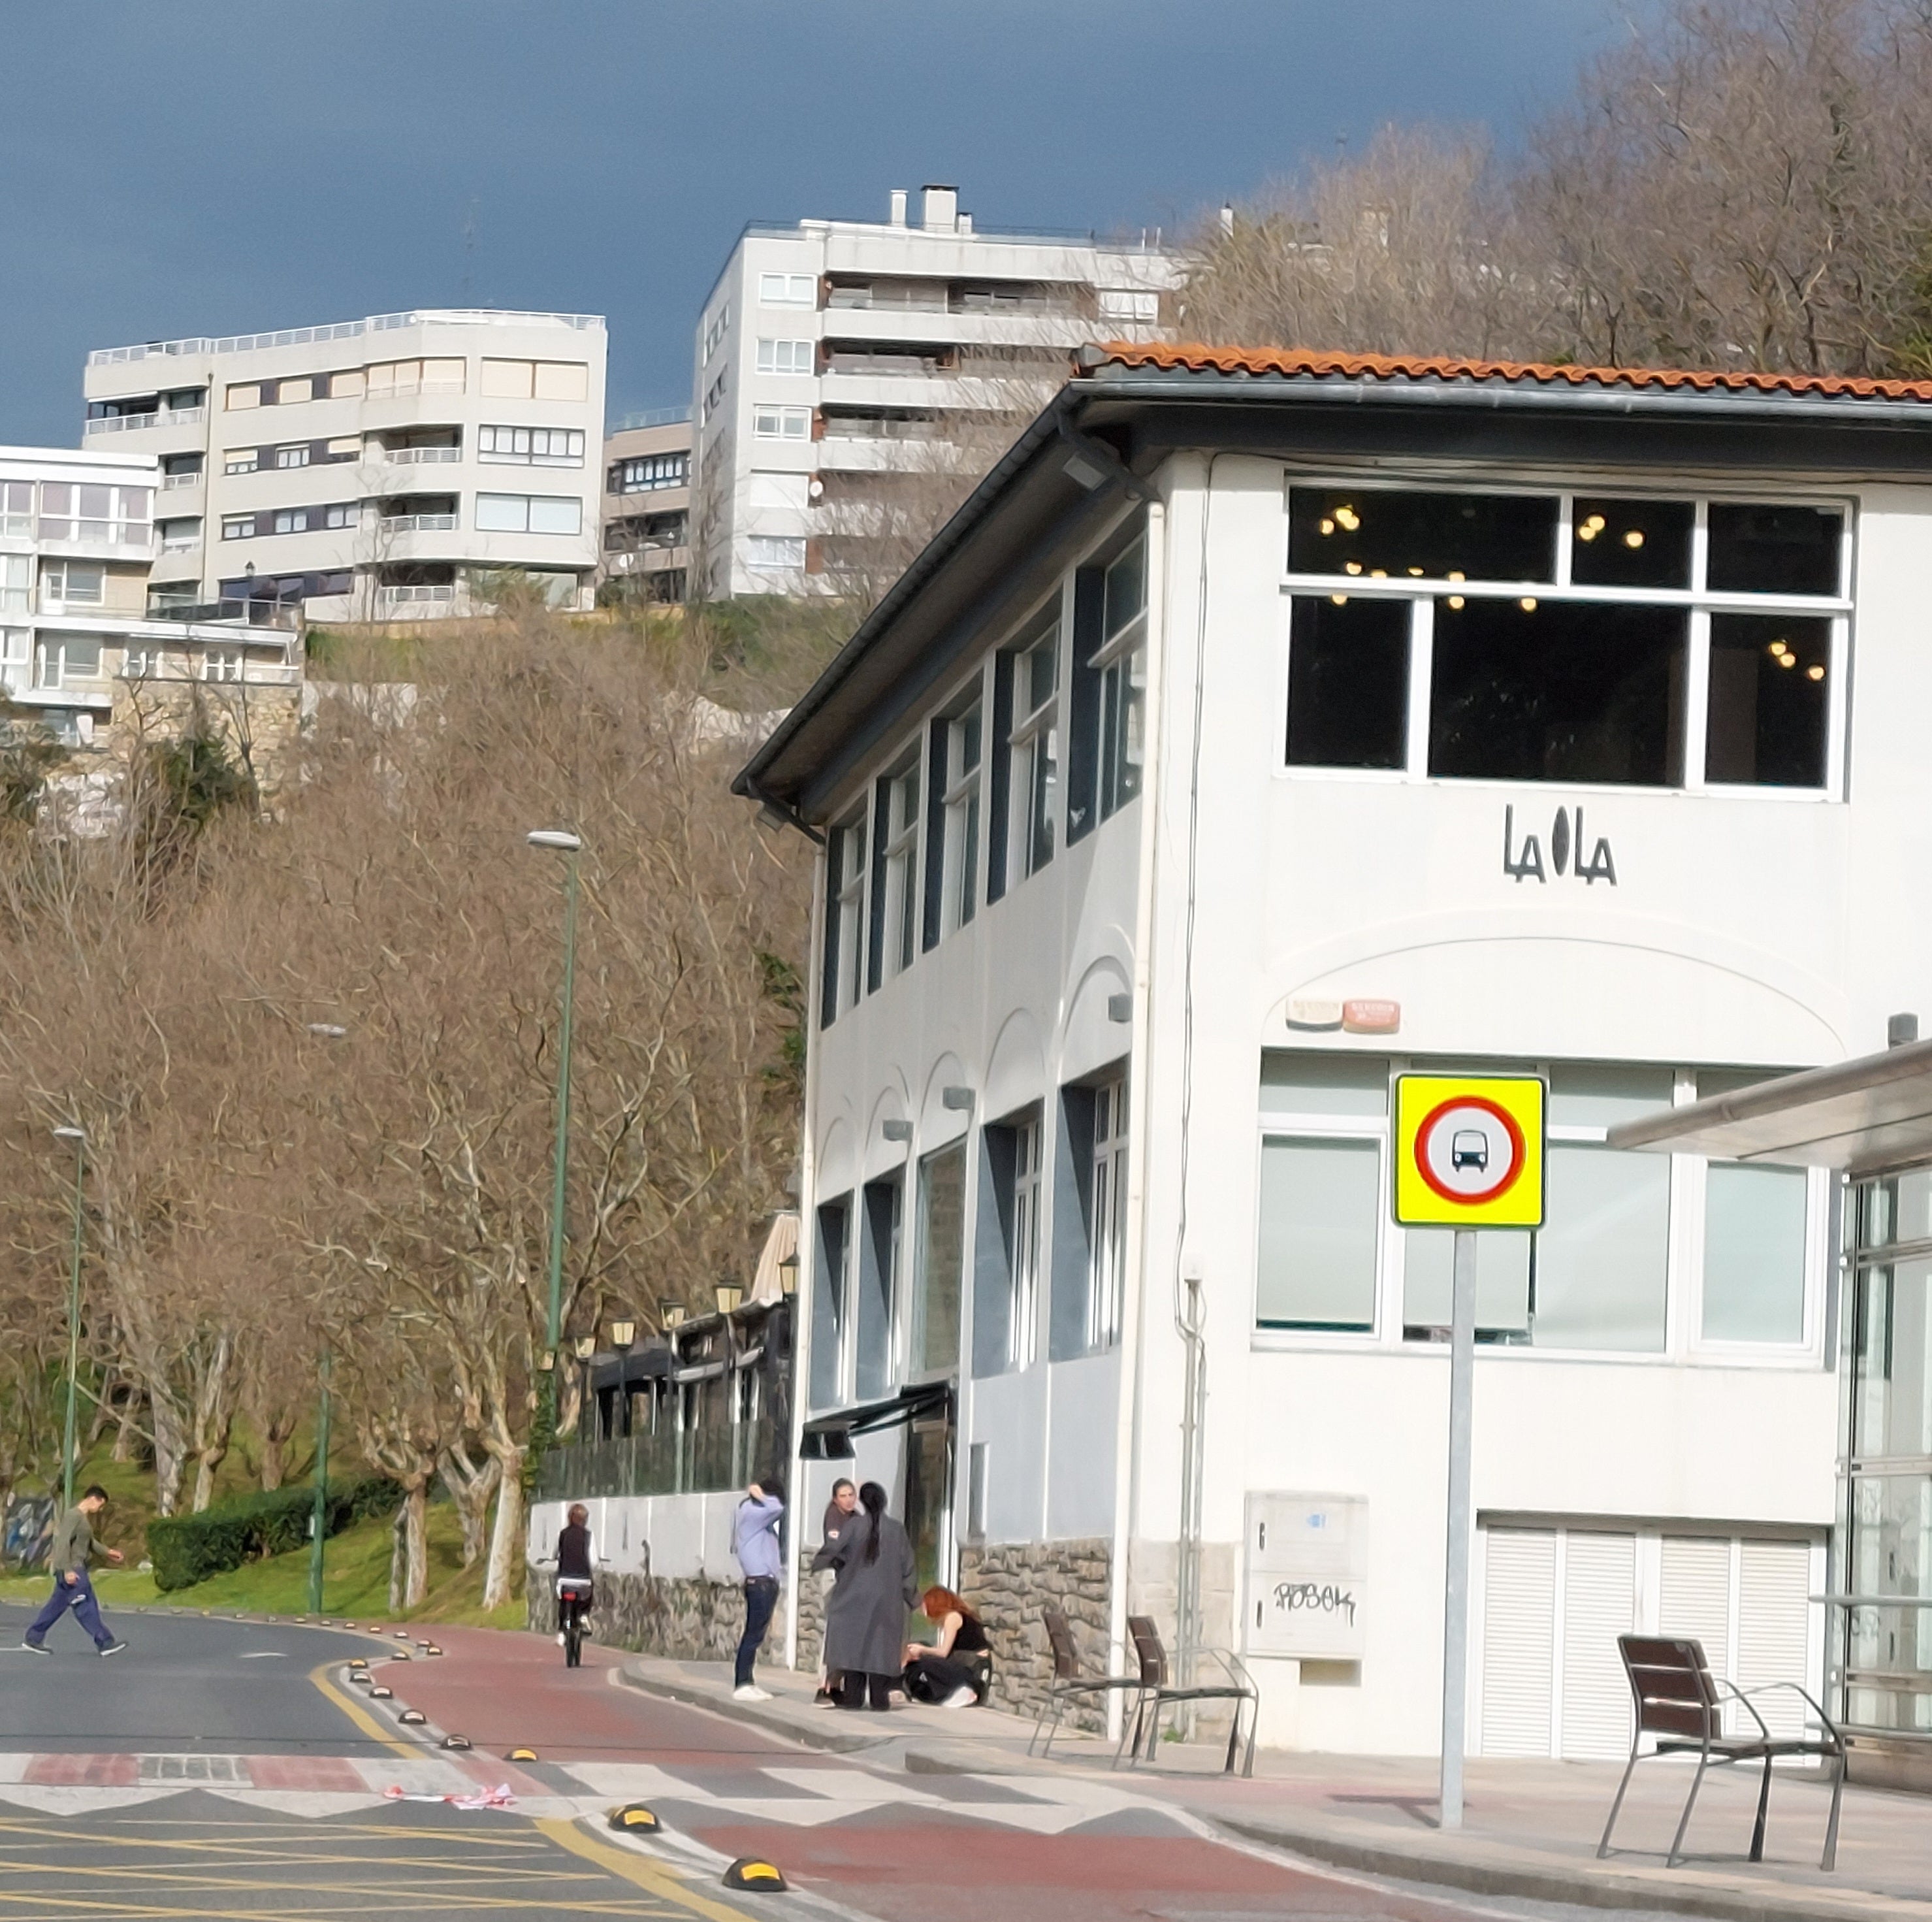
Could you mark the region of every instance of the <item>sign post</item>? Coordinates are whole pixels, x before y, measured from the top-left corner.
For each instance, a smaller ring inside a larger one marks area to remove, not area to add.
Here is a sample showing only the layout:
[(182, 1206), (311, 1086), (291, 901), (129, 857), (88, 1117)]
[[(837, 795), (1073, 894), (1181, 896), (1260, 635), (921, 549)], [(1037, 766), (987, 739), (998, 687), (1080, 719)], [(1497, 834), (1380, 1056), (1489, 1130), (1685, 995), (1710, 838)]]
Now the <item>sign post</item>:
[(1397, 1077), (1394, 1219), (1405, 1227), (1448, 1227), (1454, 1230), (1439, 1826), (1445, 1830), (1462, 1827), (1466, 1736), (1470, 1556), (1473, 1529), (1471, 1464), (1478, 1228), (1532, 1230), (1542, 1224), (1544, 1204), (1545, 1087), (1538, 1077), (1406, 1075)]

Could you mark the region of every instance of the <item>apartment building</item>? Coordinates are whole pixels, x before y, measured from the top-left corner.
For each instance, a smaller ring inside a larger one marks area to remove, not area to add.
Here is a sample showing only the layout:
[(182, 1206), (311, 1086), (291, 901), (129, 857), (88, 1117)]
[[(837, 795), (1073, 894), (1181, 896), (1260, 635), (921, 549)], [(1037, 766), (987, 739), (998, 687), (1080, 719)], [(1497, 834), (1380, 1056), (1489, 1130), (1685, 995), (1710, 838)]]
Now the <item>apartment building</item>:
[[(799, 1513), (814, 1514), (836, 1473), (886, 1482), (915, 1538), (922, 1573), (987, 1602), (1003, 1689), (1022, 1694), (1046, 1669), (1039, 1610), (1064, 1609), (1094, 1668), (1120, 1662), (1130, 1613), (1241, 1655), (1258, 1680), (1262, 1741), (1316, 1751), (1434, 1754), (1442, 1731), (1451, 1237), (1393, 1220), (1394, 1078), (1406, 1070), (1526, 1071), (1548, 1087), (1547, 1210), (1541, 1227), (1478, 1237), (1468, 1744), (1486, 1756), (1621, 1757), (1631, 1739), (1619, 1632), (1691, 1635), (1738, 1686), (1796, 1680), (1850, 1722), (1918, 1717), (1923, 1670), (1878, 1685), (1840, 1665), (1915, 1668), (1897, 1616), (1828, 1656), (1828, 1590), (1923, 1596), (1922, 1402), (1907, 1347), (1925, 1326), (1924, 1266), (1898, 1268), (1896, 1323), (1867, 1320), (1838, 1260), (1845, 1191), (1828, 1169), (1748, 1165), (1693, 1139), (1660, 1155), (1624, 1146), (1620, 1125), (1874, 1049), (1931, 986), (1909, 889), (1926, 837), (1932, 383), (1510, 366), (1148, 346), (1088, 349), (1081, 371), (748, 764), (738, 789), (818, 839), (802, 1168)], [(1892, 1372), (1898, 1327), (1897, 1440), (1845, 1442), (1846, 1368)], [(1840, 1455), (1918, 1450), (1896, 1500), (1839, 1482)]]
[(793, 227), (750, 227), (743, 233), (704, 304), (695, 341), (696, 520), (711, 594), (838, 590), (845, 577), (890, 575), (922, 541), (939, 501), (952, 500), (961, 476), (982, 473), (1066, 376), (1072, 352), (1086, 341), (1154, 338), (1178, 275), (1175, 260), (1156, 245), (978, 229), (952, 186), (928, 185), (913, 224), (906, 191), (894, 191), (884, 222), (805, 220)]
[(235, 602), (298, 605), (314, 620), (380, 620), (464, 614), (488, 603), (494, 577), (508, 569), (532, 579), (560, 606), (588, 605), (596, 571), (606, 344), (604, 320), (594, 316), (446, 309), (405, 313), (268, 333), (154, 342), (94, 350), (86, 365), (86, 446), (154, 457), (160, 467), (152, 597), (157, 606), (202, 607)]
[(164, 475), (155, 456), (130, 452), (0, 447), (0, 689), (14, 713), (28, 715), (68, 746), (84, 749), (146, 693), (149, 707), (185, 682), (224, 690), (296, 689), (301, 678), (300, 645), (292, 611), (261, 603), (233, 605), (227, 620), (156, 617), (150, 610), (148, 582), (158, 548), (154, 515)]
[(692, 413), (687, 407), (639, 413), (614, 423), (605, 437), (600, 587), (627, 598), (658, 603), (681, 602), (686, 597), (690, 569), (689, 525)]

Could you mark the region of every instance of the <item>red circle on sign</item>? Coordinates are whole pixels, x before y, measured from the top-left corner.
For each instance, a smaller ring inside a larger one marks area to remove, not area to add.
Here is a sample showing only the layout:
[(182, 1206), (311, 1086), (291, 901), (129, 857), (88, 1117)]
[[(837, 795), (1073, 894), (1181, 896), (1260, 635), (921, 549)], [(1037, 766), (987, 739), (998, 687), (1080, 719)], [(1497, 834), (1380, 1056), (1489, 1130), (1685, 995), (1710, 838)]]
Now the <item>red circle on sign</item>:
[[(1520, 1125), (1507, 1109), (1491, 1098), (1473, 1094), (1452, 1097), (1438, 1104), (1424, 1119), (1416, 1131), (1413, 1158), (1418, 1173), (1432, 1190), (1444, 1199), (1462, 1206), (1475, 1206), (1492, 1202), (1508, 1191), (1522, 1175), (1526, 1161), (1526, 1144)], [(1458, 1191), (1442, 1182), (1430, 1164), (1426, 1145), (1432, 1131), (1444, 1117), (1454, 1110), (1477, 1109), (1496, 1119), (1509, 1139), (1513, 1156), (1508, 1171), (1491, 1188), (1474, 1192)]]

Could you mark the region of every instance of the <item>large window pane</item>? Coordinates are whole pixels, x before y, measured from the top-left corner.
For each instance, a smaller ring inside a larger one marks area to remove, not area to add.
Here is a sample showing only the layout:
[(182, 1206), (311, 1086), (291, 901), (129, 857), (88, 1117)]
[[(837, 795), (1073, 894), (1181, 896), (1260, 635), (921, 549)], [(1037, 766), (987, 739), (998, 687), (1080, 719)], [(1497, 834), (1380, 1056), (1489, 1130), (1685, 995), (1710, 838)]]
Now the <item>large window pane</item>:
[(925, 1159), (920, 1170), (919, 1283), (914, 1350), (917, 1369), (923, 1374), (943, 1373), (958, 1366), (964, 1248), (964, 1210), (966, 1153), (964, 1143)]
[(1932, 1264), (1922, 1260), (1865, 1271), (1858, 1278), (1854, 1337), (1853, 1455), (1865, 1458), (1932, 1455), (1932, 1317), (1928, 1317), (1928, 1279), (1932, 1279)]
[(1690, 502), (1578, 497), (1573, 504), (1570, 577), (1576, 584), (1688, 589), (1690, 584), (1690, 561), (1694, 509)]
[(810, 1404), (815, 1409), (835, 1404), (838, 1397), (845, 1305), (850, 1198), (849, 1195), (820, 1206), (817, 1212), (819, 1233), (812, 1281)]
[(1412, 604), (1407, 601), (1344, 596), (1297, 597), (1292, 617), (1287, 756), (1291, 765), (1396, 769), (1404, 765)]
[(1290, 566), (1294, 572), (1360, 575), (1366, 578), (1464, 579), (1510, 582), (1549, 581), (1552, 574), (1558, 503), (1553, 497), (1296, 488), (1290, 496)]
[(1558, 1065), (1552, 1066), (1550, 1077), (1550, 1123), (1555, 1127), (1608, 1127), (1652, 1113), (1672, 1104), (1674, 1076), (1670, 1068), (1639, 1065)]
[(1816, 788), (1826, 781), (1832, 623), (1822, 618), (1713, 614), (1711, 626), (1706, 779), (1712, 782)]
[(866, 1185), (859, 1264), (856, 1333), (856, 1390), (860, 1400), (873, 1399), (888, 1392), (895, 1380), (894, 1334), (898, 1305), (903, 1182), (896, 1177)]
[(1720, 591), (1830, 596), (1840, 592), (1842, 515), (1800, 505), (1713, 503), (1708, 508), (1708, 586)]
[(1874, 1248), (1932, 1238), (1932, 1170), (1918, 1170), (1867, 1183), (1861, 1192), (1861, 1245)]
[(1663, 786), (1681, 779), (1686, 617), (1682, 611), (1655, 608), (1456, 597), (1438, 601), (1435, 620), (1429, 770), (1432, 775), (1498, 779), (1586, 781)]
[[(1529, 1334), (1532, 1236), (1528, 1232), (1488, 1231), (1477, 1235), (1476, 1328), (1478, 1339), (1512, 1343), (1526, 1341)], [(1403, 1318), (1405, 1338), (1427, 1339), (1449, 1329), (1452, 1319), (1454, 1231), (1446, 1229), (1417, 1229), (1405, 1232)]]
[(1315, 1052), (1267, 1051), (1263, 1053), (1259, 1099), (1264, 1116), (1305, 1114), (1384, 1115), (1388, 1107), (1388, 1063), (1384, 1058)]
[(1796, 1344), (1804, 1338), (1805, 1227), (1808, 1181), (1802, 1170), (1718, 1164), (1708, 1168), (1702, 1332), (1706, 1341)]
[(1262, 1326), (1368, 1330), (1373, 1326), (1380, 1207), (1379, 1147), (1374, 1142), (1267, 1140), (1262, 1150), (1256, 1318)]
[(1537, 1347), (1655, 1353), (1664, 1347), (1670, 1167), (1667, 1158), (1553, 1143), (1549, 1149), (1546, 1224), (1536, 1237), (1533, 1338)]

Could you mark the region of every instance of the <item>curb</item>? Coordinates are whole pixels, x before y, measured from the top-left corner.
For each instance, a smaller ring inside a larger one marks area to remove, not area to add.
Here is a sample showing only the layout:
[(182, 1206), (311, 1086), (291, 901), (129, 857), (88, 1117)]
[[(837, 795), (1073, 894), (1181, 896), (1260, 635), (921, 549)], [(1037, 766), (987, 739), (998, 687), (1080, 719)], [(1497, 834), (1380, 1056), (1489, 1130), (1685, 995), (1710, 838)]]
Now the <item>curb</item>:
[(1932, 1903), (1861, 1890), (1831, 1891), (1689, 1883), (1673, 1872), (1604, 1869), (1514, 1859), (1491, 1850), (1450, 1856), (1422, 1846), (1345, 1833), (1324, 1823), (1303, 1824), (1216, 1813), (1186, 1804), (1194, 1815), (1229, 1835), (1280, 1848), (1332, 1866), (1472, 1893), (1595, 1908), (1651, 1911), (1716, 1918), (1724, 1922), (1870, 1922), (1878, 1917), (1932, 1917)]
[(791, 1710), (782, 1704), (739, 1703), (730, 1698), (719, 1699), (715, 1690), (675, 1676), (648, 1672), (641, 1662), (622, 1662), (615, 1671), (620, 1684), (753, 1726), (806, 1746), (832, 1753), (854, 1754), (877, 1749), (892, 1738), (844, 1734), (836, 1727), (825, 1725), (833, 1719), (829, 1712)]

